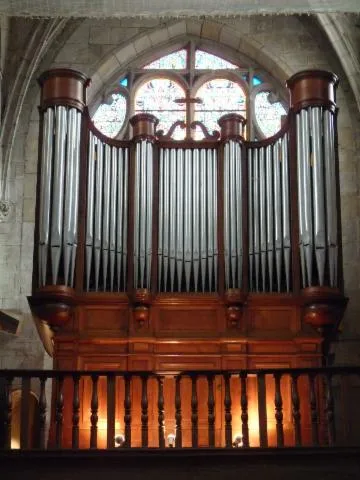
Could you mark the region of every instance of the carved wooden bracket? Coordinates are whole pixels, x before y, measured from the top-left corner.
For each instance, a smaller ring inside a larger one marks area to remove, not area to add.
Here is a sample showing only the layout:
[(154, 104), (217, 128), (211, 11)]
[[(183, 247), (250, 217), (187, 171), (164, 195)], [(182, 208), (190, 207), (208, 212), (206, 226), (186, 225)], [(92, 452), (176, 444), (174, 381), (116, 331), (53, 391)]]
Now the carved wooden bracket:
[(150, 308), (152, 300), (152, 295), (148, 289), (137, 289), (132, 293), (130, 300), (133, 306), (133, 314), (134, 326), (136, 330), (149, 328), (150, 322)]
[(246, 301), (247, 295), (238, 289), (228, 289), (224, 295), (224, 299), (226, 306), (227, 325), (228, 329), (240, 329), (243, 312), (243, 307)]
[(326, 287), (310, 287), (302, 290), (302, 298), (304, 307), (303, 312), (303, 321), (311, 326), (325, 337), (331, 334), (336, 333), (343, 316), (348, 300), (338, 289)]
[(49, 285), (37, 290), (33, 295), (28, 297), (28, 301), (32, 312), (35, 316), (47, 323), (51, 329), (55, 331), (60, 329), (72, 319), (73, 313), (73, 309), (75, 302), (75, 293), (74, 289), (65, 286), (55, 285)]

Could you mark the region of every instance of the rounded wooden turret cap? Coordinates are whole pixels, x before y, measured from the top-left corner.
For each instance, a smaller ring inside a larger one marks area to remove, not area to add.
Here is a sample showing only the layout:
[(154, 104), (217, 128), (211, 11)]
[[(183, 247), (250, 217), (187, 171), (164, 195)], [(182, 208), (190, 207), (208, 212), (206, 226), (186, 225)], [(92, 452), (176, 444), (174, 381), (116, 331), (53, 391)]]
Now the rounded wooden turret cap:
[(54, 69), (45, 72), (39, 77), (38, 81), (41, 87), (41, 103), (40, 108), (44, 109), (50, 106), (58, 105), (74, 107), (82, 111), (86, 104), (86, 89), (90, 83), (90, 79), (80, 72), (72, 69)]
[(335, 108), (335, 93), (339, 79), (334, 73), (320, 70), (306, 70), (295, 74), (286, 82), (286, 86), (290, 89), (290, 105), (295, 111), (304, 108), (311, 106), (324, 106), (328, 108)]

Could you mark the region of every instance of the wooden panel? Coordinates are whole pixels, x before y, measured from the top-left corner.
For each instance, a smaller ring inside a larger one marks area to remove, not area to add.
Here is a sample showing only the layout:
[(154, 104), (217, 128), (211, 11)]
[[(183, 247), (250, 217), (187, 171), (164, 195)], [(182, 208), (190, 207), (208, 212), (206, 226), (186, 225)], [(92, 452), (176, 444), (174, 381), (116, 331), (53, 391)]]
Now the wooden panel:
[(158, 343), (154, 345), (154, 349), (156, 353), (162, 354), (171, 353), (169, 354), (190, 353), (202, 354), (205, 353), (220, 353), (220, 344), (213, 342), (198, 341), (184, 342), (185, 341), (179, 342), (177, 341), (176, 343), (172, 342), (167, 343), (165, 342)]
[(84, 309), (80, 315), (80, 329), (90, 334), (96, 335), (97, 334), (105, 335), (113, 332), (118, 334), (122, 332), (126, 332), (128, 327), (128, 310), (126, 309), (113, 308), (104, 306), (92, 306)]
[(173, 335), (175, 331), (179, 335), (185, 334), (189, 332), (198, 332), (204, 335), (211, 336), (217, 336), (218, 326), (218, 317), (216, 309), (194, 309), (188, 308), (174, 309), (168, 308), (170, 309), (159, 309), (158, 315), (157, 330), (161, 335)]
[(264, 331), (274, 331), (278, 332), (282, 330), (294, 330), (295, 317), (294, 315), (295, 311), (291, 309), (277, 309), (269, 307), (265, 309), (250, 309), (248, 313), (248, 330), (251, 331), (257, 330)]
[(155, 362), (155, 366), (156, 370), (165, 371), (176, 371), (204, 369), (208, 370), (221, 368), (221, 357), (203, 356), (187, 356), (189, 357), (181, 356), (167, 356), (165, 357), (157, 357)]

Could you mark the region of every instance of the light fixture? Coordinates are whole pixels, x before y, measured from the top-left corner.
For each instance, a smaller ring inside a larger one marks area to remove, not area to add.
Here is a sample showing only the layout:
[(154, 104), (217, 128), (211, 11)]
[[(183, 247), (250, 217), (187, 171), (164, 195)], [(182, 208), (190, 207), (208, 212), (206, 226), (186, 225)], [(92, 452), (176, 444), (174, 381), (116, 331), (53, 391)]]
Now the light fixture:
[(170, 448), (174, 448), (175, 446), (175, 441), (176, 437), (174, 433), (170, 433), (167, 437), (167, 441), (169, 449)]
[(234, 448), (238, 448), (242, 447), (243, 443), (242, 440), (242, 436), (239, 434), (238, 434), (234, 437), (232, 445)]
[(118, 434), (116, 434), (114, 438), (115, 447), (118, 448), (120, 448), (124, 446), (125, 442), (125, 438), (124, 434), (120, 433)]

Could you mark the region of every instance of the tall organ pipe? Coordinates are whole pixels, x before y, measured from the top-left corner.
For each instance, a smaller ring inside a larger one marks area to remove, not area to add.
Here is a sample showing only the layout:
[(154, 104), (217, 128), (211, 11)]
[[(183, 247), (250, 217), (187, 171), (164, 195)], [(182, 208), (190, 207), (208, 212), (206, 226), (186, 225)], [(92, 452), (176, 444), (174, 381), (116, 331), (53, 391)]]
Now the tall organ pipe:
[(67, 125), (67, 109), (61, 105), (56, 108), (55, 137), (54, 174), (53, 179), (52, 214), (51, 243), (51, 256), (52, 264), (53, 284), (57, 284), (60, 260), (62, 249), (63, 220), (64, 190), (65, 156)]
[(259, 179), (260, 201), (260, 248), (261, 268), (262, 286), (262, 290), (265, 291), (266, 289), (266, 285), (267, 243), (266, 215), (266, 193), (265, 189), (266, 181), (265, 152), (263, 146), (259, 150)]
[(200, 248), (201, 256), (201, 279), (202, 291), (205, 291), (206, 271), (208, 246), (207, 245), (206, 214), (207, 208), (207, 186), (206, 179), (207, 181), (206, 168), (206, 158), (207, 158), (205, 149), (200, 149), (200, 177), (201, 187), (200, 210), (200, 236), (201, 250)]
[(304, 237), (304, 194), (302, 186), (303, 170), (303, 157), (302, 152), (303, 148), (302, 141), (302, 118), (299, 112), (296, 116), (296, 134), (297, 156), (297, 169), (298, 191), (298, 205), (299, 227), (299, 240), (300, 258), (302, 277), (302, 284), (304, 288), (306, 285), (306, 275), (305, 260)]
[(93, 253), (93, 239), (94, 217), (94, 203), (95, 181), (95, 168), (96, 164), (95, 159), (95, 145), (96, 139), (91, 131), (89, 134), (89, 140), (88, 173), (87, 194), (86, 233), (86, 237), (85, 241), (86, 245), (86, 290), (89, 291), (90, 287), (91, 268)]
[[(171, 180), (170, 173), (170, 150), (166, 148), (164, 156), (164, 185), (163, 190), (164, 194), (163, 209), (163, 261), (164, 281), (163, 283), (165, 292), (167, 288), (168, 279), (169, 257), (170, 252), (169, 239), (170, 223), (174, 220), (168, 220), (170, 217), (170, 192), (169, 194)], [(171, 217), (175, 217), (172, 214)]]
[(280, 143), (276, 142), (273, 147), (273, 154), (274, 176), (274, 200), (275, 222), (274, 228), (275, 238), (275, 252), (276, 270), (277, 288), (280, 293), (281, 290), (282, 264), (283, 244), (281, 214), (281, 190), (280, 167), (280, 159), (279, 157), (280, 153), (279, 144)]
[(337, 287), (337, 252), (338, 248), (337, 241), (337, 216), (336, 193), (335, 153), (335, 146), (334, 123), (333, 113), (325, 109), (324, 114), (324, 136), (325, 170), (326, 200), (326, 213), (327, 235), (327, 241), (329, 264), (329, 281), (331, 287)]
[(102, 245), (102, 234), (101, 223), (103, 212), (103, 149), (104, 145), (100, 139), (97, 139), (96, 146), (96, 160), (95, 183), (96, 192), (95, 193), (95, 205), (94, 228), (94, 249), (95, 283), (95, 291), (98, 291), (99, 287), (101, 249)]
[(200, 238), (199, 225), (200, 203), (200, 181), (199, 183), (200, 162), (199, 149), (194, 149), (193, 152), (193, 208), (192, 212), (193, 228), (193, 261), (194, 283), (194, 289), (196, 293), (198, 290), (199, 269), (200, 257)]
[(253, 151), (250, 147), (248, 150), (248, 226), (249, 248), (249, 286), (251, 292), (254, 288), (254, 220), (253, 197)]
[(50, 231), (50, 216), (51, 194), (52, 165), (53, 147), (54, 110), (49, 108), (45, 111), (43, 125), (44, 125), (42, 147), (42, 159), (41, 178), (40, 183), (41, 187), (40, 196), (39, 233), (39, 282), (40, 286), (44, 286), (46, 283), (47, 271), (47, 264), (48, 250)]
[(176, 234), (176, 265), (177, 271), (178, 289), (181, 290), (183, 268), (184, 254), (184, 232), (183, 228), (184, 224), (184, 151), (181, 149), (177, 149), (177, 186), (176, 213), (177, 217)]
[(324, 178), (323, 157), (321, 127), (322, 112), (320, 108), (316, 107), (311, 108), (310, 120), (312, 144), (312, 162), (313, 170), (312, 179), (313, 201), (314, 223), (314, 238), (316, 261), (318, 274), (319, 284), (323, 285), (324, 281), (325, 259), (325, 225), (324, 202)]
[(230, 190), (230, 178), (229, 171), (230, 153), (230, 149), (229, 142), (227, 142), (224, 147), (224, 249), (225, 271), (225, 288), (228, 289), (230, 288), (230, 204), (229, 200)]
[(290, 252), (291, 248), (290, 225), (290, 217), (289, 182), (289, 170), (288, 147), (288, 134), (285, 135), (281, 143), (281, 166), (282, 188), (282, 209), (283, 231), (283, 244), (284, 252), (285, 274), (287, 293), (290, 289)]
[[(176, 201), (177, 195), (176, 191), (178, 182), (179, 182), (177, 174), (177, 153), (176, 149), (171, 149), (170, 153), (170, 157), (169, 168), (171, 185), (170, 192), (170, 236), (169, 254), (170, 274), (170, 289), (172, 293), (174, 290), (175, 273), (176, 255), (176, 230), (177, 224), (176, 222), (177, 218), (176, 216), (178, 214)], [(176, 211), (176, 215), (172, 213)]]
[[(269, 290), (273, 292), (273, 268), (274, 246), (274, 226), (273, 228), (274, 220), (273, 193), (273, 165), (272, 146), (270, 145), (266, 147), (265, 156), (266, 154), (266, 220), (267, 242), (266, 246), (267, 252), (267, 256), (269, 279)], [(276, 212), (277, 216), (279, 214)]]
[(212, 149), (207, 149), (207, 185), (208, 191), (207, 214), (207, 226), (208, 248), (207, 256), (208, 260), (208, 275), (209, 291), (212, 291), (213, 267), (214, 251), (214, 221), (213, 221), (215, 213), (213, 209), (214, 188), (213, 179), (214, 175), (213, 166), (213, 153)]
[(192, 192), (191, 185), (192, 159), (191, 150), (187, 149), (186, 148), (184, 158), (184, 256), (185, 278), (185, 284), (187, 293), (190, 289), (190, 281), (192, 257), (192, 220), (191, 216), (192, 208)]
[(158, 204), (159, 212), (158, 216), (159, 220), (158, 251), (158, 290), (161, 291), (162, 281), (162, 268), (164, 260), (163, 245), (164, 237), (163, 239), (164, 223), (164, 202), (165, 204), (164, 195), (164, 158), (164, 149), (160, 149), (159, 156), (159, 206)]
[(110, 206), (109, 229), (110, 230), (109, 237), (109, 244), (110, 266), (110, 290), (113, 291), (114, 289), (115, 263), (116, 235), (116, 226), (118, 221), (121, 225), (121, 216), (117, 217), (117, 192), (118, 150), (114, 145), (111, 149), (111, 166), (110, 168), (111, 172), (110, 179), (111, 183), (110, 198)]
[(147, 142), (146, 147), (146, 193), (147, 191), (146, 199), (146, 210), (147, 208), (146, 224), (146, 288), (150, 289), (151, 277), (151, 270), (152, 248), (152, 233), (153, 211), (153, 146), (151, 142)]
[(108, 274), (109, 255), (110, 225), (110, 205), (111, 183), (111, 148), (109, 145), (105, 145), (104, 172), (103, 202), (102, 230), (102, 262), (103, 284), (103, 289), (105, 292), (107, 288)]
[[(218, 239), (217, 234), (218, 230), (217, 215), (218, 202), (217, 185), (217, 174), (218, 170), (217, 163), (217, 150), (213, 148), (213, 158), (212, 156), (213, 164), (213, 176), (212, 180), (213, 184), (213, 194), (212, 198), (213, 202), (212, 214), (213, 230), (213, 247), (214, 257), (213, 255), (214, 261), (214, 290), (217, 291), (218, 275)], [(238, 209), (240, 205), (238, 202)], [(237, 145), (238, 149), (240, 147)]]
[(36, 249), (38, 254), (38, 286), (43, 287), (47, 284), (56, 285), (60, 283), (64, 286), (72, 288), (74, 284), (74, 276), (77, 245), (78, 206), (79, 186), (81, 121), (83, 110), (85, 106), (85, 89), (89, 81), (82, 73), (69, 69), (55, 69), (43, 73), (38, 80), (41, 87), (41, 96), (40, 113), (43, 117), (41, 124), (42, 147), (39, 153), (41, 174), (39, 180), (40, 184), (38, 202), (39, 208), (38, 223), (36, 227), (38, 234)]

